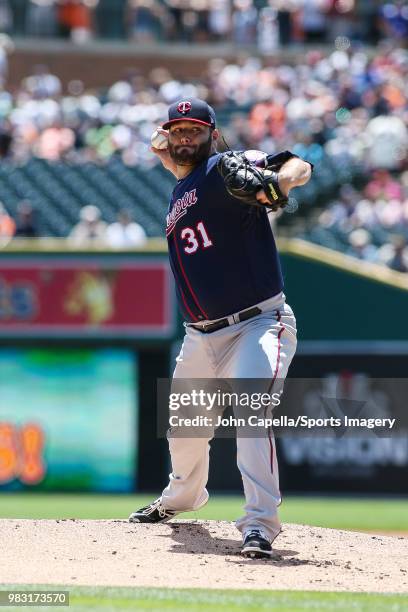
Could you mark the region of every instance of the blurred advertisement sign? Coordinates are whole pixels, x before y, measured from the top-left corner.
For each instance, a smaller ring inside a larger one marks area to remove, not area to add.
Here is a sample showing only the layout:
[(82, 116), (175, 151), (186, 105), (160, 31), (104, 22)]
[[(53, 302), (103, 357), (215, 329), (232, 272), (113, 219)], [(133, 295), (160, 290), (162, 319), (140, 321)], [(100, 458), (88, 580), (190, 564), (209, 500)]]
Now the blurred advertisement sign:
[(0, 349), (0, 490), (20, 490), (28, 487), (36, 490), (127, 492), (134, 490), (137, 451), (138, 411), (138, 374), (136, 358), (132, 351), (119, 349), (60, 349)]
[(44, 433), (42, 428), (33, 423), (26, 423), (20, 427), (15, 425), (11, 422), (0, 422), (0, 485), (17, 479), (22, 483), (29, 485), (37, 484), (44, 479), (46, 472), (43, 455), (44, 439)]
[(170, 337), (174, 332), (175, 320), (172, 289), (167, 261), (163, 258), (134, 259), (117, 256), (70, 256), (62, 257), (33, 255), (35, 256), (5, 257), (0, 263), (0, 337), (53, 336), (67, 337), (124, 338)]
[[(382, 493), (406, 493), (408, 480), (408, 438), (406, 402), (408, 395), (408, 378), (393, 378), (398, 364), (398, 357), (380, 355), (371, 365), (355, 359), (355, 365), (349, 360), (350, 370), (344, 371), (344, 357), (331, 358), (332, 366), (337, 361), (340, 368), (325, 372), (318, 385), (316, 380), (305, 381), (302, 387), (289, 384), (287, 388), (288, 395), (292, 394), (291, 401), (298, 403), (299, 409), (318, 418), (322, 407), (336, 418), (352, 409), (354, 419), (370, 417), (374, 421), (393, 416), (396, 424), (388, 431), (365, 428), (339, 429), (323, 436), (286, 436), (277, 440), (280, 460), (281, 481), (286, 490), (309, 491), (340, 491)], [(385, 374), (389, 374), (389, 378), (370, 376), (369, 370), (375, 371), (374, 363)]]

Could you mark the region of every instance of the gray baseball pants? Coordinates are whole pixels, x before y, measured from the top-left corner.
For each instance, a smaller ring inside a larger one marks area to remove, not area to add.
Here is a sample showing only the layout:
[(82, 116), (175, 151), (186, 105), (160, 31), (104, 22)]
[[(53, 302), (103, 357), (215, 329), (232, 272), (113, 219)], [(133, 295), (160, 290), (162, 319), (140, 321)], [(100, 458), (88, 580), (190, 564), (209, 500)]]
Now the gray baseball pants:
[[(208, 334), (203, 333), (187, 324), (185, 336), (174, 373), (174, 379), (222, 379), (265, 379), (265, 388), (260, 391), (274, 392), (274, 384), (281, 387), (296, 349), (296, 321), (291, 308), (285, 301), (285, 295), (281, 293), (257, 305), (263, 312), (247, 321), (240, 322)], [(237, 464), (242, 476), (246, 504), (244, 516), (237, 520), (236, 525), (243, 535), (253, 528), (261, 529), (271, 542), (281, 532), (277, 509), (281, 500), (275, 442), (272, 432), (267, 430), (261, 437), (237, 437)], [(214, 434), (214, 428), (208, 427), (195, 436), (191, 429), (177, 432), (173, 426), (168, 437), (172, 468), (169, 483), (162, 493), (162, 503), (166, 508), (183, 511), (198, 509), (208, 501), (207, 485), (209, 464), (209, 442)]]

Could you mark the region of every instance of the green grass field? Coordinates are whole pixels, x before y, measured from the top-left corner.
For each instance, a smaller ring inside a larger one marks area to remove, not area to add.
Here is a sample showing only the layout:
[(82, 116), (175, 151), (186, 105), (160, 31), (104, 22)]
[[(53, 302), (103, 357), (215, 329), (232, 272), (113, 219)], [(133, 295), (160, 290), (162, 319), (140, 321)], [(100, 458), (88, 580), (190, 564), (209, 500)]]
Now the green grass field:
[[(408, 499), (337, 498), (286, 496), (280, 509), (280, 515), (283, 522), (306, 524), (324, 527), (370, 531), (408, 531)], [(153, 496), (139, 495), (124, 496), (106, 495), (62, 495), (19, 493), (0, 493), (0, 518), (80, 518), (87, 519), (126, 518), (131, 511), (152, 501)], [(243, 497), (235, 496), (213, 496), (207, 506), (197, 512), (182, 514), (182, 518), (216, 519), (233, 521), (241, 515), (243, 506)]]
[[(88, 612), (92, 610), (101, 610), (102, 612), (132, 610), (139, 612), (161, 612), (181, 610), (189, 612), (205, 612), (210, 609), (219, 612), (238, 612), (264, 610), (291, 612), (301, 612), (321, 610), (325, 612), (404, 612), (408, 605), (408, 595), (383, 594), (345, 593), (269, 591), (180, 589), (85, 587), (59, 587), (60, 590), (70, 590), (70, 605), (68, 609), (77, 612)], [(13, 585), (1, 589), (19, 590), (51, 590), (50, 586), (33, 585), (17, 587)], [(46, 607), (41, 610), (63, 610), (68, 608)], [(15, 607), (1, 607), (11, 612)], [(58, 587), (51, 587), (55, 593)]]

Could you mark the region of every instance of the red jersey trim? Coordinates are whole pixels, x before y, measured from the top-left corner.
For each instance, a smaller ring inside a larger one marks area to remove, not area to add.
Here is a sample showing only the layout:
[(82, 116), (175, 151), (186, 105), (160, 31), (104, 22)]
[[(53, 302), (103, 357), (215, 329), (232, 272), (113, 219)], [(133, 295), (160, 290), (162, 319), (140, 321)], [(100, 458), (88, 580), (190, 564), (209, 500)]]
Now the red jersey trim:
[[(276, 366), (271, 385), (271, 392), (276, 379), (279, 369), (281, 346), (281, 336), (285, 328), (281, 321), (281, 315), (279, 309), (277, 312), (277, 321), (281, 324), (281, 328), (278, 334), (278, 349)], [(273, 474), (274, 447), (271, 435), (271, 429), (269, 426), (268, 431), (268, 435), (270, 450), (270, 463), (271, 473)], [(266, 407), (265, 409), (265, 416), (266, 414)]]

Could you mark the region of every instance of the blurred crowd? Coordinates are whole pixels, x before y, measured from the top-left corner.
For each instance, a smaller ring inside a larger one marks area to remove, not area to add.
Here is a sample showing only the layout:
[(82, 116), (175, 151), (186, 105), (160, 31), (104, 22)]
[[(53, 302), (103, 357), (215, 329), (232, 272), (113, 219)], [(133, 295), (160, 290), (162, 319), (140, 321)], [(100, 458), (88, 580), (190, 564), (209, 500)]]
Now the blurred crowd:
[(234, 64), (217, 58), (209, 62), (207, 69), (198, 82), (182, 81), (163, 68), (157, 67), (146, 76), (136, 72), (129, 72), (105, 91), (86, 91), (82, 82), (73, 80), (64, 94), (58, 76), (50, 73), (46, 66), (37, 66), (33, 74), (24, 79), (17, 91), (0, 90), (0, 158), (22, 161), (32, 155), (52, 161), (102, 161), (113, 155), (120, 156), (125, 164), (155, 164), (158, 160), (150, 151), (150, 137), (156, 126), (165, 119), (168, 105), (181, 97), (196, 96), (206, 99), (216, 108), (220, 126), (227, 142), (233, 148), (254, 148), (270, 152), (295, 147), (318, 161), (326, 154), (371, 168), (382, 167), (398, 171), (404, 164), (408, 134), (408, 50), (384, 46), (371, 60), (364, 50), (340, 46), (328, 54), (313, 50), (293, 65), (279, 63), (276, 59), (268, 62), (246, 55), (240, 56)]
[[(248, 54), (239, 55), (235, 64), (219, 59), (210, 60), (206, 71), (197, 82), (180, 80), (166, 69), (157, 67), (147, 75), (132, 71), (104, 91), (86, 91), (81, 81), (72, 81), (64, 92), (58, 76), (50, 73), (46, 66), (37, 66), (16, 91), (0, 90), (0, 160), (22, 163), (33, 155), (51, 162), (103, 162), (115, 155), (127, 165), (151, 167), (159, 162), (150, 150), (150, 135), (166, 117), (168, 105), (177, 99), (191, 95), (207, 99), (216, 109), (221, 132), (229, 146), (236, 149), (259, 149), (269, 152), (290, 149), (316, 164), (316, 181), (325, 179), (328, 172), (341, 178), (338, 182), (344, 186), (327, 208), (302, 235), (309, 239), (372, 261), (385, 262), (397, 269), (406, 270), (408, 229), (408, 50), (383, 42), (372, 57), (364, 48), (350, 44), (348, 39), (340, 38), (331, 52), (310, 51), (292, 64), (282, 63), (273, 58), (261, 60)], [(353, 177), (352, 168), (362, 167), (368, 181), (362, 193), (352, 185)], [(326, 161), (329, 157), (331, 164), (330, 172)], [(308, 201), (311, 208), (318, 202)]]
[(306, 42), (331, 42), (338, 36), (344, 36), (367, 43), (375, 44), (383, 37), (406, 42), (408, 27), (408, 12), (405, 0), (395, 0), (388, 2), (381, 0), (19, 0), (0, 0), (0, 27), (2, 31), (23, 35), (71, 38), (75, 42), (80, 43), (95, 37), (123, 39), (127, 37), (138, 42), (171, 41), (205, 42), (232, 41), (241, 46), (258, 46), (261, 50), (270, 51), (280, 44), (285, 45)]
[(374, 263), (383, 264), (398, 272), (408, 272), (408, 170), (394, 176), (385, 169), (373, 170), (371, 178), (363, 190), (359, 192), (350, 185), (344, 185), (336, 199), (329, 204), (313, 223), (309, 223), (308, 231), (301, 233), (300, 236), (314, 242), (343, 252), (354, 257)]
[[(80, 211), (78, 222), (72, 229), (67, 238), (68, 242), (74, 246), (88, 246), (93, 243), (115, 249), (143, 247), (147, 240), (146, 232), (143, 227), (132, 219), (132, 213), (126, 209), (120, 209), (115, 222), (108, 224), (102, 219), (101, 211), (97, 206), (90, 204), (83, 207)], [(4, 205), (0, 201), (0, 247), (8, 244), (12, 238), (32, 238), (39, 237), (36, 220), (36, 212), (29, 200), (22, 200), (17, 207), (17, 215), (16, 220), (8, 213)]]

